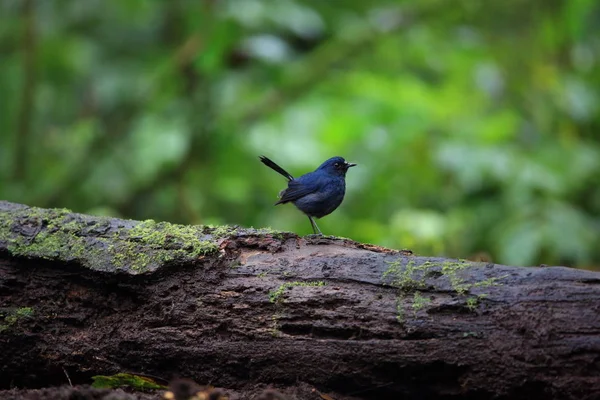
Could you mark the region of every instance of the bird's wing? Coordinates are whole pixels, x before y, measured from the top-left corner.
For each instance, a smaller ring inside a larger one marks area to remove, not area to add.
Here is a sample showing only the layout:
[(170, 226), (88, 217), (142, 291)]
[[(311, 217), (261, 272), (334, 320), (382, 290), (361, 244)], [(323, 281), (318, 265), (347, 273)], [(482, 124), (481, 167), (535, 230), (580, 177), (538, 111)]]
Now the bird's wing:
[(281, 194), (280, 200), (276, 204), (292, 202), (317, 191), (327, 184), (327, 179), (314, 173), (309, 173), (289, 182), (288, 184), (288, 188), (284, 190)]

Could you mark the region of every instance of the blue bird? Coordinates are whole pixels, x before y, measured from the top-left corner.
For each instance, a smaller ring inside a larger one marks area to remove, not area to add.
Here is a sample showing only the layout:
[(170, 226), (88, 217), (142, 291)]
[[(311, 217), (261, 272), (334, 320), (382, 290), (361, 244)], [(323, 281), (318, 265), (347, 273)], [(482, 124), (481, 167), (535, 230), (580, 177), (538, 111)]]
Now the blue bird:
[(345, 178), (347, 170), (358, 164), (346, 162), (343, 157), (334, 157), (327, 160), (314, 171), (306, 174), (296, 179), (289, 173), (267, 157), (259, 156), (261, 162), (285, 177), (288, 181), (288, 187), (279, 193), (280, 200), (275, 205), (291, 202), (310, 219), (314, 234), (323, 235), (313, 218), (321, 218), (333, 212), (342, 203), (345, 193)]

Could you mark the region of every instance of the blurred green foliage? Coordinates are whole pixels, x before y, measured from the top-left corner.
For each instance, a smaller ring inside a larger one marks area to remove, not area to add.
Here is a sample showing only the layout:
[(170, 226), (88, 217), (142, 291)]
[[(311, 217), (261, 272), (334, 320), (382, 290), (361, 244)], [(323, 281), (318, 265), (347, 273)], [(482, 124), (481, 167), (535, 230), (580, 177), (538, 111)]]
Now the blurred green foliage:
[(592, 0), (512, 0), (504, 2), (477, 0), (364, 1), (252, 0), (1, 0), (0, 5), (0, 198), (43, 207), (67, 207), (79, 212), (185, 223), (235, 224), (311, 233), (309, 221), (291, 206), (271, 207), (286, 181), (257, 161), (263, 153), (296, 175), (310, 171), (327, 158), (338, 154), (360, 165), (349, 171), (347, 198), (338, 211), (318, 222), (323, 232), (397, 248), (409, 248), (421, 254), (472, 257), (481, 251), (497, 262), (520, 265), (542, 263), (592, 267), (600, 264), (600, 5)]

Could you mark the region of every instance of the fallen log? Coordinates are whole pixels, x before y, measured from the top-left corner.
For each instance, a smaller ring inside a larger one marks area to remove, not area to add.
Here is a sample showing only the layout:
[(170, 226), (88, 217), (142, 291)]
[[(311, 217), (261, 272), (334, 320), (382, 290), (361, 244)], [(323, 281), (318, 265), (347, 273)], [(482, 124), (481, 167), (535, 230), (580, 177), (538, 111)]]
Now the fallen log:
[(268, 384), (287, 392), (306, 384), (337, 399), (511, 398), (582, 399), (600, 398), (600, 273), (559, 267), (514, 267), (462, 260), (414, 256), (409, 251), (397, 251), (333, 237), (299, 237), (290, 233), (232, 227), (185, 226), (149, 221), (142, 222), (83, 215), (64, 210), (35, 208), (0, 201), (0, 389), (58, 386), (66, 383), (65, 372), (75, 384), (89, 383), (92, 376), (129, 372), (165, 378), (185, 377), (245, 394)]

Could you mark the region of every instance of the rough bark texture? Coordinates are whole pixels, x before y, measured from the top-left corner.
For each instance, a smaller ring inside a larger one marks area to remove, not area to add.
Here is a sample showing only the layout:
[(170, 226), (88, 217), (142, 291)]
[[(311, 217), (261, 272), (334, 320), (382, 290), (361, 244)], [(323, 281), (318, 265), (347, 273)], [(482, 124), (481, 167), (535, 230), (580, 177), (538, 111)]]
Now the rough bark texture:
[(229, 389), (232, 398), (253, 398), (259, 389), (271, 384), (297, 399), (321, 399), (312, 387), (337, 399), (595, 399), (600, 397), (600, 273), (557, 267), (516, 267), (418, 256), (336, 238), (298, 237), (293, 234), (251, 229), (195, 227), (91, 217), (60, 210), (43, 210), (0, 201), (0, 389), (0, 398), (11, 398), (15, 387), (34, 388), (66, 384), (66, 370), (74, 384), (90, 383), (92, 375), (131, 372), (169, 378), (179, 376)]

